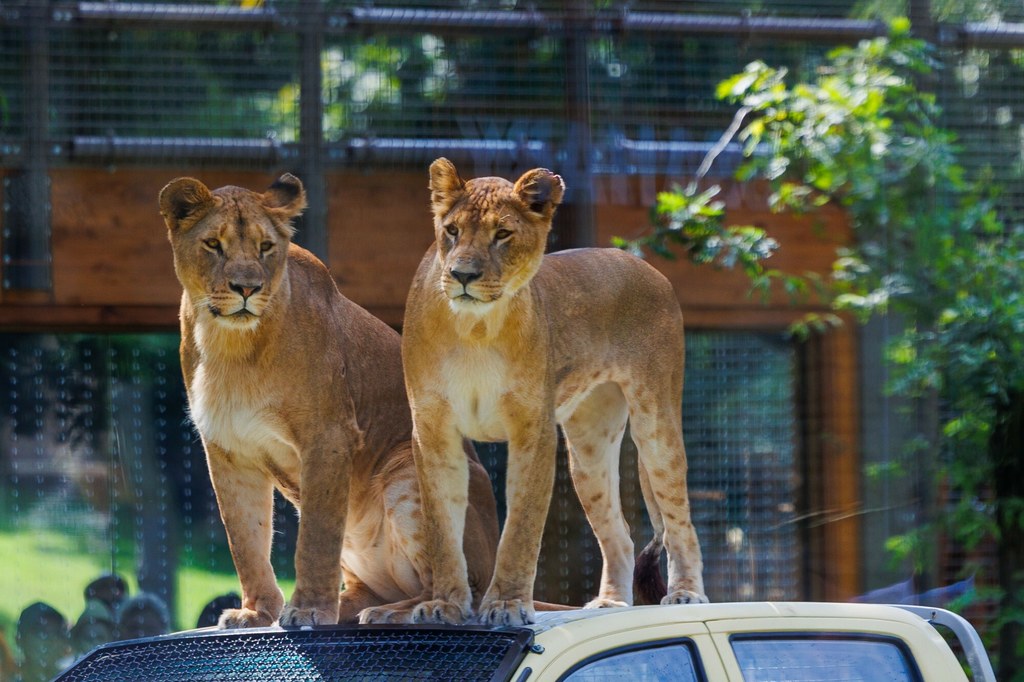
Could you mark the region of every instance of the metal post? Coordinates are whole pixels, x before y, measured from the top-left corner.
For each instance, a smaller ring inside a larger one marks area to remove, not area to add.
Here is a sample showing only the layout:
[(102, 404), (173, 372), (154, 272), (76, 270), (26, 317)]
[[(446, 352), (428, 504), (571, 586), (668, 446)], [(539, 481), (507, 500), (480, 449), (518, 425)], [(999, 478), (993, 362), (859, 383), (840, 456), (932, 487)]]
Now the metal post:
[(912, 30), (916, 36), (930, 42), (935, 43), (938, 33), (936, 23), (933, 18), (931, 8), (931, 0), (910, 0), (908, 16), (911, 22)]
[(25, 74), (26, 113), (24, 163), (19, 172), (5, 178), (3, 192), (3, 288), (10, 290), (32, 290), (47, 291), (52, 288), (50, 229), (50, 187), (48, 175), (49, 49), (48, 29), (50, 17), (50, 4), (48, 0), (41, 0), (26, 6), (26, 32), (28, 56), (28, 67)]
[(587, 53), (590, 22), (589, 9), (585, 0), (576, 0), (572, 4), (566, 23), (566, 108), (568, 128), (568, 167), (562, 170), (567, 186), (566, 206), (562, 216), (558, 242), (554, 245), (556, 249), (592, 246), (596, 244), (593, 207), (593, 177), (592, 158), (593, 146), (590, 107), (590, 82)]
[(299, 175), (306, 189), (308, 206), (300, 222), (296, 241), (311, 251), (323, 261), (328, 263), (328, 242), (324, 143), (323, 128), (323, 107), (321, 55), (323, 50), (325, 25), (322, 0), (301, 0), (299, 5), (300, 73), (300, 96)]

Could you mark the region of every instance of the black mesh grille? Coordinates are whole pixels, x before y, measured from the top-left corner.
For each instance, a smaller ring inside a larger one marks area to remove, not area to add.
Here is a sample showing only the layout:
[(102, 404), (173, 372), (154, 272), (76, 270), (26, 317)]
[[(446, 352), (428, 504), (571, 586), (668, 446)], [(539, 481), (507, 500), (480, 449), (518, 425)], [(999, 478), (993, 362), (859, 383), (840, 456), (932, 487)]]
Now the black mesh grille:
[(57, 679), (64, 682), (109, 680), (151, 682), (232, 680), (242, 682), (316, 680), (374, 681), (381, 680), (504, 680), (516, 668), (533, 636), (530, 630), (492, 630), (465, 628), (413, 627), (399, 628), (341, 627), (282, 631), (219, 631), (206, 634), (154, 638), (100, 647)]

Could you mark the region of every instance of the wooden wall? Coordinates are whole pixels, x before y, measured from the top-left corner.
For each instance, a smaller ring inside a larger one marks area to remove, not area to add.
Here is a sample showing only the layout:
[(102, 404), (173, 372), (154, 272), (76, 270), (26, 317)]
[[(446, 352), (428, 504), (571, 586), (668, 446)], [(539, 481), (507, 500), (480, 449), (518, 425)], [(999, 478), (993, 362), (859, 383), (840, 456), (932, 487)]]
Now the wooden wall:
[[(177, 175), (195, 175), (211, 187), (232, 184), (262, 190), (275, 179), (271, 174), (239, 172), (195, 172), (128, 168), (111, 171), (62, 168), (51, 171), (53, 283), (52, 292), (0, 291), (0, 329), (65, 329), (174, 328), (179, 290), (156, 198), (163, 185)], [(345, 173), (328, 176), (329, 266), (345, 294), (391, 324), (400, 325), (407, 288), (417, 263), (432, 239), (426, 173)], [(779, 327), (801, 313), (781, 299), (767, 307), (747, 296), (747, 284), (742, 275), (655, 258), (651, 261), (672, 279), (690, 324), (720, 327)], [(765, 225), (784, 245), (771, 264), (783, 270), (828, 272), (836, 247), (848, 237), (841, 215), (829, 215), (821, 226), (807, 219), (773, 216), (765, 210), (763, 190), (734, 186), (725, 192), (732, 221)], [(596, 212), (598, 245), (607, 245), (612, 236), (636, 236), (648, 226), (648, 210), (664, 182), (649, 178), (599, 178)]]
[[(793, 306), (784, 295), (776, 294), (769, 305), (749, 295), (749, 284), (745, 276), (735, 271), (717, 270), (707, 266), (696, 266), (682, 259), (671, 261), (652, 255), (649, 260), (672, 281), (678, 296), (688, 325), (692, 327), (769, 329), (783, 328), (808, 311), (819, 307), (812, 303)], [(817, 219), (775, 215), (767, 210), (767, 188), (759, 185), (726, 184), (721, 196), (726, 201), (728, 223), (740, 225), (754, 225), (765, 228), (783, 246), (766, 264), (772, 268), (795, 273), (808, 272), (829, 273), (837, 248), (849, 240), (849, 229), (841, 212), (829, 212)], [(598, 184), (596, 213), (599, 245), (608, 245), (613, 236), (637, 238), (648, 229), (650, 207), (655, 204), (657, 192), (670, 184), (668, 179), (634, 178), (604, 178)]]

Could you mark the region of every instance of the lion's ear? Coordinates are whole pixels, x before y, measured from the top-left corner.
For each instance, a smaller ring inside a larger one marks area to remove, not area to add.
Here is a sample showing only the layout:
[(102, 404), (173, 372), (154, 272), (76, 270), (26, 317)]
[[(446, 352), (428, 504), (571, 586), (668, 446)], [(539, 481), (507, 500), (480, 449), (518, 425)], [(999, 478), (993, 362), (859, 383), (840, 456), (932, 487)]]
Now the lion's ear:
[(215, 205), (213, 194), (201, 181), (188, 177), (174, 179), (162, 189), (159, 195), (159, 203), (160, 211), (169, 230), (187, 229), (193, 225)]
[(537, 168), (523, 174), (515, 184), (513, 188), (513, 192), (531, 212), (541, 215), (546, 219), (550, 219), (556, 207), (560, 204), (565, 192), (565, 186), (561, 177), (544, 168)]
[(431, 165), (429, 171), (430, 178), (429, 187), (431, 191), (431, 204), (434, 215), (439, 217), (447, 214), (464, 190), (465, 183), (459, 175), (453, 163), (446, 158), (441, 157), (435, 160)]
[(307, 206), (306, 194), (302, 183), (296, 176), (286, 173), (273, 182), (261, 198), (262, 204), (276, 214), (283, 220), (287, 221), (299, 215)]
[(261, 203), (276, 224), (279, 231), (285, 238), (290, 238), (294, 235), (295, 229), (290, 222), (301, 213), (307, 206), (306, 192), (302, 183), (296, 176), (286, 173), (272, 183), (268, 189), (260, 196)]

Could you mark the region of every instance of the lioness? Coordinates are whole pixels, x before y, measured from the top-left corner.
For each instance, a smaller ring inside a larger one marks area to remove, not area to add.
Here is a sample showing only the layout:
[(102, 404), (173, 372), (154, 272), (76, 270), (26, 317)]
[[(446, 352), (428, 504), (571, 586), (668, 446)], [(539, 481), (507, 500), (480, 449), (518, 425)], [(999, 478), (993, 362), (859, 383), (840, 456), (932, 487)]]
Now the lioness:
[(599, 593), (587, 607), (632, 604), (633, 546), (620, 505), (617, 474), (620, 446), (628, 419), (638, 451), (649, 513), (659, 534), (650, 546), (658, 553), (663, 540), (669, 555), (668, 592), (662, 603), (705, 602), (700, 547), (690, 518), (681, 417), (684, 347), (682, 314), (670, 283), (650, 265), (617, 249), (582, 249), (543, 256), (552, 218), (565, 190), (561, 178), (545, 169), (533, 169), (514, 182), (492, 177), (463, 181), (450, 161), (441, 158), (429, 167), (435, 242), (421, 262), (408, 296), (403, 334), (403, 359), (414, 422), (414, 443), (429, 544), (433, 549), (433, 597), (413, 610), (416, 621), (458, 623), (471, 618), (473, 601), (465, 557), (459, 550), (467, 501), (467, 468), (459, 446), (462, 439), (509, 442), (507, 483), (508, 517), (500, 540), (494, 576), (479, 608), (479, 620), (489, 624), (524, 624), (535, 619), (531, 600), (541, 539), (555, 473), (556, 423), (561, 425), (568, 441), (573, 482), (599, 542), (604, 562)]
[[(305, 207), (305, 192), (298, 178), (285, 174), (262, 194), (232, 186), (211, 191), (195, 178), (178, 178), (161, 190), (159, 203), (173, 249), (175, 271), (184, 289), (181, 304), (181, 360), (192, 418), (200, 434), (242, 589), (242, 608), (225, 610), (218, 621), (221, 627), (316, 624), (385, 619), (402, 604), (376, 615), (372, 607), (408, 599), (416, 603), (429, 595), (430, 567), (423, 540), (418, 489), (410, 442), (411, 421), (402, 375), (399, 334), (340, 294), (326, 267), (309, 252), (291, 243), (292, 221)], [(491, 577), (498, 533), (496, 511), (490, 480), (470, 448), (463, 455), (463, 469), (469, 466), (470, 482), (465, 545), (472, 588), (479, 597)], [(286, 606), (270, 562), (274, 486), (301, 511), (295, 558), (296, 586)]]

